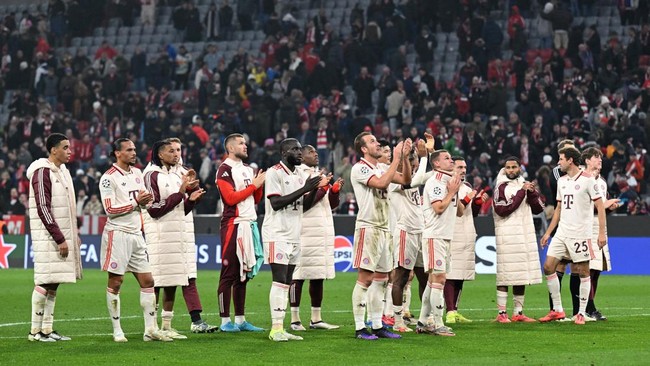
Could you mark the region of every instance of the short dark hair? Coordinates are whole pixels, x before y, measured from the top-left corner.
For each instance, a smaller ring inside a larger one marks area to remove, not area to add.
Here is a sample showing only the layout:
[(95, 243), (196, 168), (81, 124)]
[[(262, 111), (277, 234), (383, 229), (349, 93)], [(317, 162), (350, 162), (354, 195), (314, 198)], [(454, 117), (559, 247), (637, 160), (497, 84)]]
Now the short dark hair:
[(303, 145), (302, 147), (302, 151), (305, 152), (309, 150), (315, 150), (313, 151), (317, 150), (311, 145), (306, 144), (308, 145)]
[(161, 149), (172, 144), (172, 143), (171, 139), (165, 139), (163, 140), (157, 141), (153, 144), (152, 149), (151, 159), (151, 163), (160, 167), (164, 166), (158, 155)]
[(583, 162), (586, 162), (586, 160), (590, 159), (595, 156), (602, 157), (603, 155), (602, 151), (595, 147), (589, 147), (582, 152), (581, 158)]
[(47, 138), (46, 143), (46, 148), (49, 154), (50, 152), (51, 154), (51, 149), (58, 146), (62, 141), (68, 140), (68, 137), (63, 134), (59, 133), (53, 133)]
[(571, 146), (567, 146), (559, 150), (558, 154), (563, 154), (565, 157), (565, 159), (572, 159), (573, 162), (576, 166), (581, 164), (581, 159), (580, 152), (575, 147)]
[(512, 156), (508, 156), (505, 160), (504, 158), (504, 163), (510, 161), (515, 161), (520, 167), (521, 165), (521, 161), (518, 157)]
[(380, 139), (378, 142), (380, 146), (380, 147), (384, 148), (383, 147), (389, 146), (391, 145), (389, 141), (384, 139)]
[(224, 142), (224, 147), (226, 147), (226, 151), (229, 143), (233, 140), (237, 138), (243, 138), (245, 137), (241, 134), (237, 133), (233, 133), (226, 137), (226, 138)]
[(465, 161), (465, 158), (461, 156), (453, 156), (452, 159), (454, 162), (459, 161)]
[(111, 152), (111, 156), (116, 157), (115, 153), (118, 151), (121, 151), (122, 147), (122, 143), (131, 141), (130, 139), (126, 138), (119, 138), (113, 142), (112, 147), (113, 151)]
[(297, 139), (293, 138), (287, 138), (283, 140), (282, 140), (280, 144), (280, 148), (281, 154), (283, 154), (288, 151), (290, 145), (297, 144), (299, 144), (299, 141)]
[(366, 144), (364, 139), (362, 139), (366, 136), (372, 135), (370, 134), (372, 133), (365, 131), (364, 131), (355, 137), (354, 143), (354, 147), (357, 154), (362, 155), (363, 155), (361, 148), (365, 146)]

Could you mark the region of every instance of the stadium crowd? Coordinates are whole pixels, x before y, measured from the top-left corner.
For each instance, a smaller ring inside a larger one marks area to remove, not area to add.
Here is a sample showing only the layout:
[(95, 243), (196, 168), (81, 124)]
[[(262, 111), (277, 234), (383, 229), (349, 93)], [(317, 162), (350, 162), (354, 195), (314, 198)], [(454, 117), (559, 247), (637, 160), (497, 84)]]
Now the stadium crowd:
[[(44, 140), (52, 131), (68, 135), (74, 152), (69, 168), (73, 173), (79, 214), (102, 214), (96, 181), (110, 165), (110, 143), (123, 136), (135, 141), (140, 168), (149, 163), (152, 143), (165, 137), (179, 137), (184, 143), (183, 161), (196, 170), (206, 193), (195, 212), (203, 214), (215, 212), (219, 196), (213, 181), (224, 154), (223, 139), (234, 131), (246, 134), (249, 162), (255, 169), (266, 169), (280, 161), (279, 142), (290, 136), (316, 148), (322, 166), (345, 180), (339, 214), (353, 214), (358, 210), (349, 180), (352, 165), (359, 159), (352, 146), (355, 135), (367, 130), (393, 146), (408, 136), (416, 142), (426, 131), (436, 137), (436, 146), (466, 158), (469, 183), (487, 192), (506, 156), (519, 156), (526, 179), (536, 181), (548, 205), (551, 201), (550, 174), (557, 161), (557, 142), (573, 138), (580, 149), (596, 145), (604, 152), (603, 173), (611, 191), (623, 203), (616, 213), (636, 215), (648, 213), (647, 185), (650, 181), (650, 157), (647, 153), (650, 100), (650, 32), (648, 1), (639, 1), (636, 9), (620, 5), (621, 32), (599, 33), (595, 24), (573, 20), (594, 14), (599, 5), (592, 0), (563, 1), (499, 0), (428, 1), (420, 0), (371, 0), (366, 8), (358, 2), (345, 18), (347, 33), (339, 32), (340, 25), (330, 23), (322, 10), (314, 18), (299, 19), (292, 2), (238, 0), (235, 9), (225, 0), (218, 1), (202, 15), (192, 1), (158, 0), (51, 0), (30, 12), (0, 14), (0, 95), (9, 114), (0, 124), (0, 213), (25, 214), (29, 185), (25, 168), (34, 160), (46, 156)], [(80, 48), (73, 56), (66, 48), (73, 38), (92, 35), (94, 25), (121, 24), (155, 25), (157, 9), (174, 6), (171, 18), (177, 42), (161, 45), (154, 59), (137, 46), (133, 54), (121, 53), (105, 40), (93, 55)], [(433, 77), (438, 34), (457, 34), (461, 66), (448, 81)], [(221, 41), (233, 39), (238, 31), (262, 31), (266, 37), (259, 50), (240, 49), (229, 59), (220, 48)], [(185, 45), (205, 41), (206, 49), (194, 54)], [(526, 32), (533, 24), (541, 42), (533, 45)], [(407, 62), (412, 51), (417, 54), (415, 64)], [(486, 201), (482, 213), (487, 214), (492, 202)]]

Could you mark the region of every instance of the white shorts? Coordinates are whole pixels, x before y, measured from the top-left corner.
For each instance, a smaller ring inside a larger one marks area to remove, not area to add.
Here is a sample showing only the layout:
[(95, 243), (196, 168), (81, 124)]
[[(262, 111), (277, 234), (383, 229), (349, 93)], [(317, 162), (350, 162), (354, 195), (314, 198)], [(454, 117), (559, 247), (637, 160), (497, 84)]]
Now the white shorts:
[(595, 257), (592, 248), (591, 239), (564, 238), (555, 236), (552, 239), (547, 251), (547, 255), (559, 259), (570, 258), (573, 263), (579, 263), (589, 261)]
[(353, 267), (367, 270), (373, 272), (387, 273), (393, 270), (393, 260), (391, 246), (390, 235), (388, 231), (368, 227), (355, 230), (354, 239), (354, 244)]
[[(411, 270), (418, 264), (422, 265), (422, 247), (421, 243), (422, 237), (421, 233), (414, 234), (405, 230), (397, 229), (393, 237), (394, 267), (400, 267)], [(420, 263), (417, 262), (419, 257)]]
[(123, 275), (127, 272), (138, 273), (150, 273), (151, 270), (146, 249), (146, 244), (142, 234), (129, 233), (116, 230), (111, 231), (104, 231), (102, 236), (100, 260), (102, 264), (102, 270), (119, 275)]
[(451, 252), (450, 250), (451, 240), (428, 238), (422, 238), (422, 253), (425, 271), (431, 273), (447, 273), (451, 271)]
[(264, 242), (263, 244), (265, 263), (270, 264), (295, 265), (299, 264), (300, 250), (300, 243), (276, 242)]
[[(597, 242), (599, 230), (597, 223), (597, 218), (595, 218), (592, 233), (593, 238), (592, 243), (593, 243), (592, 248), (594, 254), (594, 258), (590, 262), (590, 269), (601, 271), (612, 271), (611, 263), (611, 259), (609, 249), (609, 245), (607, 244), (601, 249), (598, 247)], [(607, 231), (606, 233), (606, 239), (608, 242)]]

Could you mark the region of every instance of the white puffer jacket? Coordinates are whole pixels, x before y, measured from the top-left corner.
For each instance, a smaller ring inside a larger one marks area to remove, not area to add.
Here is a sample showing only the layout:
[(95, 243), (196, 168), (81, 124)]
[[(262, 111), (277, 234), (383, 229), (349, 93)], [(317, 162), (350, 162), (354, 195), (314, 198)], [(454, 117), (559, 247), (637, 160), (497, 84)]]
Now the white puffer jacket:
[[(59, 283), (74, 283), (83, 276), (80, 257), (76, 216), (76, 201), (72, 179), (70, 173), (63, 164), (58, 168), (46, 158), (35, 160), (27, 169), (27, 176), (30, 181), (29, 206), (30, 227), (34, 257), (34, 281), (36, 285)], [(58, 226), (66, 241), (69, 249), (69, 255), (65, 260), (59, 256), (59, 247), (46, 228), (38, 213), (37, 205), (44, 207), (48, 198), (51, 209), (45, 215), (50, 216)], [(43, 168), (49, 168), (50, 196), (43, 192), (39, 193), (40, 202), (36, 202), (36, 197), (32, 183), (35, 178), (41, 181), (48, 178), (42, 176), (47, 172)]]
[[(183, 242), (187, 246), (186, 257), (186, 263), (188, 275), (190, 279), (197, 278), (197, 261), (195, 233), (194, 228), (193, 213), (191, 212), (185, 215), (185, 226), (183, 232)], [(182, 175), (187, 173), (187, 169), (182, 166), (182, 162), (179, 162), (171, 171), (181, 179), (182, 179)]]
[[(187, 264), (188, 250), (185, 219), (184, 204), (182, 199), (174, 206), (172, 210), (157, 218), (153, 218), (149, 211), (158, 206), (164, 206), (168, 201), (169, 196), (178, 192), (181, 184), (181, 178), (176, 174), (164, 168), (159, 167), (153, 164), (149, 164), (144, 171), (145, 175), (145, 184), (154, 196), (153, 206), (143, 213), (145, 237), (148, 255), (156, 287), (187, 286), (190, 275)], [(158, 193), (160, 199), (155, 199)]]
[[(327, 194), (322, 199), (306, 212), (303, 213), (301, 236), (301, 253), (299, 263), (296, 267), (293, 276), (294, 279), (332, 279), (335, 277), (334, 262), (334, 224), (328, 197)], [(318, 170), (309, 167), (303, 164), (297, 168), (311, 177), (320, 174)]]
[[(475, 251), (476, 231), (473, 218), (471, 202), (465, 208), (463, 216), (456, 219), (454, 234), (451, 243), (451, 270), (447, 275), (447, 279), (458, 280), (474, 280), (475, 276)], [(458, 196), (462, 199), (473, 190), (466, 182), (460, 186)]]
[[(496, 211), (493, 215), (495, 226), (497, 257), (497, 274), (496, 278), (497, 286), (511, 286), (537, 284), (542, 282), (541, 269), (533, 218), (533, 213), (530, 205), (525, 197), (516, 209), (504, 217), (497, 215), (498, 205), (507, 206), (512, 204), (516, 194), (520, 191), (525, 180), (522, 176), (514, 180), (508, 179), (503, 168), (497, 176), (493, 205)], [(505, 190), (502, 198), (500, 189)]]

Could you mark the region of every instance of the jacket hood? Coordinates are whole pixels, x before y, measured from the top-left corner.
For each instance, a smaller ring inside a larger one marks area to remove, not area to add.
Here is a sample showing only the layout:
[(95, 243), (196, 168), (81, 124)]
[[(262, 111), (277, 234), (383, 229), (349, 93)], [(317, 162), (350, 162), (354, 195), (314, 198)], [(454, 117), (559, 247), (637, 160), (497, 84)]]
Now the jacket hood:
[(504, 182), (516, 181), (522, 184), (526, 180), (521, 175), (517, 178), (513, 180), (507, 177), (505, 172), (505, 168), (501, 168), (496, 178), (496, 186)]
[(54, 171), (58, 171), (59, 169), (63, 171), (67, 170), (65, 164), (61, 164), (58, 168), (51, 162), (46, 158), (41, 158), (31, 163), (27, 170), (26, 175), (27, 173), (27, 178), (31, 180), (32, 177), (36, 171), (41, 168), (48, 168)]

